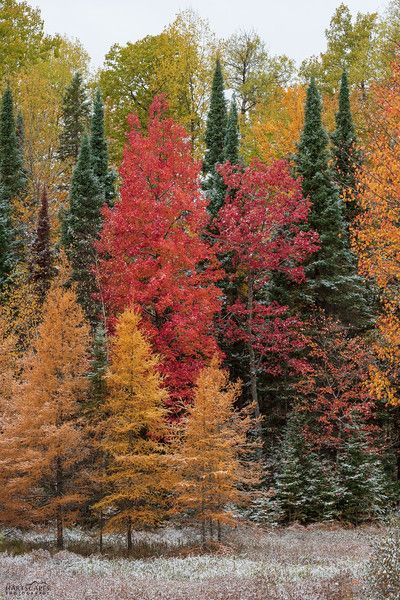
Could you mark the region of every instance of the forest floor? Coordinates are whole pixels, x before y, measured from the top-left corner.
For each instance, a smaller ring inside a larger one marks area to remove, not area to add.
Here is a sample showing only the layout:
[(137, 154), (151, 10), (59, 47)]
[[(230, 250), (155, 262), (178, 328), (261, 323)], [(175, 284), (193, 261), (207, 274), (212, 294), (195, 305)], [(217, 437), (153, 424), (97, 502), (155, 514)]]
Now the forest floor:
[(355, 600), (368, 598), (366, 568), (373, 546), (385, 533), (385, 528), (367, 527), (351, 529), (315, 525), (307, 528), (295, 525), (285, 529), (266, 530), (260, 527), (241, 526), (226, 533), (225, 542), (207, 553), (201, 552), (196, 533), (188, 529), (165, 528), (154, 533), (134, 534), (134, 555), (128, 559), (123, 557), (122, 539), (117, 536), (108, 536), (105, 540), (105, 556), (94, 552), (95, 540), (85, 533), (75, 530), (67, 531), (66, 550), (56, 552), (52, 547), (49, 534), (37, 532), (23, 533), (16, 530), (3, 530), (0, 534), (0, 599), (33, 597), (48, 600), (286, 600)]

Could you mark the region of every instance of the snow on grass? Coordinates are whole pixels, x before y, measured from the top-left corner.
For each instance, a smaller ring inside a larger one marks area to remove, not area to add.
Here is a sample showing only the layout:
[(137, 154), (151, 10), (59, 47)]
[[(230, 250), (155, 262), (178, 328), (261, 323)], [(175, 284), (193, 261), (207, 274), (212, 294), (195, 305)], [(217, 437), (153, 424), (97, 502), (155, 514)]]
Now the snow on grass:
[[(6, 553), (0, 554), (0, 599), (10, 584), (26, 585), (34, 581), (47, 582), (48, 588), (42, 597), (48, 600), (109, 600), (212, 600), (259, 600), (276, 599), (339, 600), (362, 597), (356, 595), (360, 589), (372, 543), (382, 532), (376, 529), (326, 531), (322, 530), (286, 530), (267, 532), (253, 527), (240, 529), (230, 535), (224, 554), (132, 560), (121, 558), (109, 559), (96, 555), (85, 557), (66, 551), (51, 554), (48, 550), (34, 550), (30, 553), (16, 556)], [(170, 529), (157, 531), (150, 539), (178, 545), (191, 538), (193, 533)], [(142, 534), (140, 539), (148, 540), (149, 534)], [(81, 540), (82, 534), (75, 534)]]

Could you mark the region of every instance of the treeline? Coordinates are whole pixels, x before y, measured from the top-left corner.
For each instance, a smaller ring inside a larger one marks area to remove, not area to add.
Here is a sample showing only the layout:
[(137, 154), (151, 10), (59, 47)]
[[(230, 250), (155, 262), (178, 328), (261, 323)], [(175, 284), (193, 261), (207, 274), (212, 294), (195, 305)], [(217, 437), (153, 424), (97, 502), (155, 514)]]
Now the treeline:
[[(327, 52), (302, 66), (300, 74), (309, 83), (293, 82), (294, 67), (287, 57), (270, 58), (256, 33), (237, 34), (225, 43), (214, 41), (206, 23), (184, 12), (162, 34), (110, 50), (97, 81), (88, 80), (86, 55), (78, 44), (44, 35), (40, 15), (23, 3), (8, 0), (0, 10), (5, 23), (18, 13), (22, 46), (1, 59), (3, 91), (0, 116), (0, 520), (5, 525), (56, 524), (58, 546), (62, 548), (64, 525), (75, 523), (98, 527), (101, 541), (104, 527), (126, 531), (129, 550), (134, 528), (154, 527), (170, 516), (199, 522), (203, 535), (221, 539), (222, 527), (241, 516), (260, 522), (287, 523), (338, 519), (355, 524), (379, 518), (397, 503), (400, 458), (398, 427), (400, 335), (399, 318), (399, 68), (396, 55), (400, 21), (394, 3), (385, 19), (359, 14), (354, 22), (346, 6), (340, 5), (327, 32)], [(247, 80), (237, 79), (245, 59)]]

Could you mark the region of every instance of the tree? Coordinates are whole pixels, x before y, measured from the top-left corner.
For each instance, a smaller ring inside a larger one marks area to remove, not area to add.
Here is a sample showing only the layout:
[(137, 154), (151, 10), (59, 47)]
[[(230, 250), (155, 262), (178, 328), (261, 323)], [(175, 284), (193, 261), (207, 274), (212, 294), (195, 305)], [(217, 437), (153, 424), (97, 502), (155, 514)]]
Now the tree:
[(302, 370), (305, 364), (296, 356), (296, 352), (303, 348), (305, 342), (301, 332), (302, 328), (298, 319), (287, 313), (286, 307), (271, 302), (268, 295), (268, 285), (274, 272), (281, 272), (294, 282), (301, 283), (304, 279), (303, 263), (318, 246), (316, 233), (302, 231), (301, 227), (307, 222), (309, 203), (302, 196), (300, 183), (291, 178), (288, 164), (281, 160), (269, 167), (261, 163), (254, 163), (249, 167), (239, 170), (228, 164), (221, 168), (220, 172), (229, 190), (217, 223), (219, 234), (218, 251), (223, 255), (229, 254), (231, 263), (227, 275), (233, 285), (233, 290), (228, 296), (221, 324), (223, 337), (227, 342), (244, 345), (244, 354), (240, 358), (242, 364), (246, 364), (246, 380), (251, 391), (251, 399), (259, 412), (258, 377), (261, 372), (282, 373), (285, 364), (296, 370)]
[(302, 412), (306, 419), (305, 432), (313, 447), (324, 452), (329, 456), (335, 458), (347, 439), (350, 429), (356, 420), (365, 431), (370, 433), (378, 430), (376, 399), (367, 384), (370, 371), (376, 361), (371, 350), (363, 339), (358, 336), (348, 337), (345, 327), (341, 323), (321, 315), (315, 315), (310, 326), (310, 337), (308, 358), (309, 368), (307, 373), (296, 385), (297, 410)]
[(70, 83), (75, 72), (80, 71), (86, 77), (88, 73), (89, 57), (79, 42), (60, 38), (56, 48), (43, 60), (26, 66), (11, 79), (11, 85), (15, 94), (15, 101), (24, 117), (24, 152), (25, 164), (29, 177), (27, 195), (24, 199), (24, 209), (19, 216), (26, 223), (30, 232), (37, 217), (38, 199), (41, 195), (44, 184), (51, 199), (50, 213), (54, 226), (56, 221), (55, 217), (60, 207), (64, 205), (71, 176), (71, 170), (64, 161), (60, 161), (59, 152), (60, 138), (63, 126), (62, 111), (63, 99), (66, 88)]
[(224, 62), (226, 66), (228, 83), (237, 95), (241, 117), (247, 118), (261, 100), (267, 98), (274, 87), (278, 85), (287, 86), (295, 71), (294, 63), (285, 56), (270, 57), (266, 50), (264, 44), (258, 34), (253, 31), (242, 31), (232, 35), (224, 44)]
[(36, 285), (39, 298), (42, 303), (48, 291), (53, 273), (53, 254), (50, 236), (51, 233), (49, 216), (47, 191), (44, 186), (41, 198), (41, 203), (36, 232), (32, 247), (32, 277)]
[(104, 197), (107, 204), (112, 205), (116, 194), (114, 184), (116, 175), (113, 171), (109, 169), (108, 158), (108, 144), (105, 136), (104, 123), (104, 106), (100, 90), (97, 88), (93, 105), (93, 111), (91, 125), (91, 134), (90, 138), (92, 165), (94, 174), (98, 179), (102, 187)]
[(224, 150), (227, 120), (227, 111), (224, 88), (224, 81), (220, 59), (217, 59), (215, 69), (210, 100), (210, 106), (207, 119), (207, 125), (205, 137), (206, 145), (206, 150), (204, 162), (204, 173), (214, 173), (216, 164), (224, 163)]
[(255, 460), (246, 460), (254, 451), (257, 444), (251, 442), (248, 435), (256, 426), (255, 421), (250, 416), (250, 411), (237, 411), (234, 407), (240, 393), (240, 383), (230, 383), (228, 372), (222, 369), (219, 360), (215, 358), (200, 372), (196, 384), (193, 404), (189, 406), (184, 422), (183, 438), (178, 446), (176, 460), (178, 476), (176, 486), (176, 497), (174, 501), (174, 512), (184, 513), (196, 522), (201, 524), (203, 545), (206, 541), (206, 524), (211, 521), (217, 524), (218, 541), (221, 541), (221, 525), (236, 522), (231, 506), (246, 503), (250, 496), (251, 487), (259, 482), (260, 474), (260, 464)]
[(336, 129), (332, 136), (333, 146), (334, 174), (341, 198), (345, 201), (345, 220), (347, 224), (352, 223), (357, 212), (357, 208), (354, 196), (354, 192), (356, 185), (356, 173), (360, 165), (361, 156), (357, 146), (357, 141), (351, 112), (349, 91), (347, 74), (345, 70), (342, 75), (339, 99), (339, 109), (336, 115)]
[(205, 360), (216, 352), (213, 319), (219, 308), (219, 293), (214, 284), (218, 277), (216, 260), (211, 249), (202, 237), (207, 218), (205, 204), (198, 187), (200, 165), (191, 158), (190, 142), (184, 129), (170, 118), (165, 118), (165, 102), (159, 98), (154, 101), (150, 114), (147, 135), (140, 131), (138, 119), (133, 117), (121, 171), (121, 199), (112, 210), (104, 209), (104, 225), (98, 247), (101, 256), (98, 269), (103, 296), (109, 316), (114, 316), (133, 304), (141, 310), (143, 331), (148, 335), (154, 349), (162, 358), (161, 369), (173, 403), (191, 398), (193, 383)]
[(331, 519), (335, 516), (337, 487), (331, 466), (316, 453), (303, 435), (304, 420), (297, 414), (293, 412), (289, 417), (279, 449), (274, 481), (274, 494), (273, 498), (274, 512), (280, 521), (289, 522), (297, 521), (301, 523), (305, 523)]
[(142, 126), (146, 126), (150, 106), (155, 95), (164, 94), (168, 100), (170, 116), (186, 128), (191, 139), (191, 147), (194, 155), (201, 155), (203, 151), (203, 130), (207, 107), (211, 75), (215, 61), (216, 40), (207, 23), (190, 10), (179, 12), (173, 22), (157, 35), (149, 36), (124, 46), (114, 45), (106, 55), (104, 67), (100, 73), (100, 85), (106, 101), (107, 128), (111, 137), (111, 151), (113, 159), (119, 162), (125, 142), (128, 125), (128, 115), (133, 111), (138, 115)]
[(166, 433), (166, 411), (164, 405), (168, 395), (158, 370), (159, 358), (153, 354), (150, 344), (140, 329), (140, 315), (133, 310), (127, 309), (117, 319), (115, 334), (111, 342), (110, 357), (110, 364), (107, 374), (107, 383), (108, 395), (104, 408), (106, 419), (104, 430), (105, 434), (101, 444), (103, 450), (109, 457), (109, 466), (105, 481), (108, 488), (104, 497), (95, 505), (96, 509), (107, 509), (110, 515), (109, 526), (117, 529), (124, 528), (127, 533), (127, 548), (129, 553), (132, 548), (132, 528), (144, 528), (158, 525), (166, 513), (166, 493), (170, 488), (165, 445), (161, 442)]
[(312, 79), (307, 91), (305, 110), (305, 123), (295, 159), (297, 174), (301, 176), (303, 195), (311, 200), (310, 225), (320, 236), (321, 248), (311, 259), (306, 269), (308, 291), (314, 304), (356, 329), (366, 327), (371, 321), (371, 315), (365, 283), (357, 273), (355, 257), (350, 250), (348, 237), (343, 216), (343, 204), (333, 179), (333, 174), (330, 167), (330, 155), (328, 147), (328, 136), (321, 122), (321, 99), (314, 79)]
[(394, 62), (391, 78), (387, 82), (375, 86), (371, 93), (373, 98), (374, 112), (369, 121), (375, 125), (370, 134), (371, 139), (365, 150), (366, 160), (358, 174), (356, 194), (361, 210), (355, 222), (353, 233), (353, 244), (358, 256), (360, 272), (377, 284), (379, 290), (382, 312), (377, 321), (378, 335), (374, 348), (379, 360), (371, 373), (373, 386), (378, 398), (394, 405), (399, 404), (399, 388), (400, 328), (399, 311), (400, 307), (399, 278), (400, 237), (398, 200), (400, 187), (400, 149), (398, 145), (400, 109), (399, 97), (400, 89), (400, 65)]
[(88, 384), (86, 375), (88, 364), (89, 330), (73, 289), (65, 289), (63, 273), (52, 284), (43, 308), (43, 320), (39, 326), (32, 350), (23, 359), (22, 381), (14, 397), (16, 417), (5, 433), (2, 454), (8, 476), (7, 489), (11, 498), (25, 509), (22, 515), (26, 526), (34, 522), (57, 523), (57, 548), (63, 548), (64, 527), (82, 499), (78, 484), (79, 466), (85, 454), (83, 435), (79, 417), (80, 405), (84, 398)]
[(18, 238), (19, 228), (13, 217), (13, 202), (26, 189), (26, 175), (23, 165), (23, 157), (17, 135), (12, 92), (8, 85), (4, 92), (2, 99), (0, 118), (0, 254), (0, 284), (4, 283), (11, 271), (18, 255)]
[(225, 159), (225, 145), (227, 130), (227, 109), (225, 97), (223, 75), (220, 61), (218, 57), (216, 64), (213, 80), (205, 137), (206, 149), (203, 166), (205, 177), (203, 186), (209, 201), (208, 209), (211, 215), (215, 216), (223, 203), (225, 192), (225, 187), (220, 175), (216, 170), (216, 166), (223, 163)]
[(237, 164), (239, 161), (239, 156), (240, 136), (237, 110), (236, 99), (232, 98), (228, 115), (227, 122), (224, 144), (224, 161), (228, 161), (232, 164)]
[(356, 422), (350, 427), (350, 433), (338, 457), (338, 478), (340, 482), (341, 492), (339, 496), (338, 508), (340, 517), (345, 520), (356, 524), (380, 517), (390, 504), (388, 479), (384, 472), (380, 457), (370, 446), (365, 434)]
[(37, 62), (45, 57), (57, 44), (58, 39), (45, 36), (40, 11), (28, 5), (28, 3), (15, 0), (2, 0), (0, 7), (0, 80), (3, 84), (5, 80), (25, 66)]
[(89, 122), (89, 104), (81, 72), (76, 72), (67, 88), (66, 88), (63, 100), (62, 115), (62, 130), (60, 138), (59, 157), (63, 160), (70, 159), (75, 162), (77, 160), (81, 144), (82, 137), (87, 129)]
[(69, 198), (69, 205), (62, 218), (62, 235), (61, 240), (72, 268), (72, 279), (77, 285), (77, 292), (79, 301), (89, 321), (94, 325), (98, 316), (99, 307), (95, 296), (97, 292), (97, 285), (94, 271), (97, 258), (97, 254), (94, 245), (98, 238), (102, 223), (101, 209), (104, 203), (104, 195), (99, 182), (93, 171), (93, 163), (89, 139), (85, 134), (83, 138), (77, 163), (74, 169)]
[(341, 75), (344, 69), (348, 72), (350, 86), (355, 88), (365, 98), (369, 84), (380, 75), (381, 68), (379, 50), (379, 26), (377, 13), (358, 13), (354, 20), (348, 7), (343, 2), (336, 10), (330, 22), (330, 26), (326, 31), (327, 48), (325, 52), (302, 63), (300, 70), (300, 75), (306, 82), (313, 76), (324, 93), (333, 94), (338, 91)]

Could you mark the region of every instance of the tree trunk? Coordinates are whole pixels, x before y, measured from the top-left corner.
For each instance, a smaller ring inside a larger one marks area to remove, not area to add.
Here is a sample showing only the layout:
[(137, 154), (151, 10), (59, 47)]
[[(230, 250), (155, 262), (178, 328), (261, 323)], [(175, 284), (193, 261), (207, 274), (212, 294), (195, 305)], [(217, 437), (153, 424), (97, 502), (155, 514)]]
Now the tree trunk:
[(101, 510), (99, 520), (100, 529), (99, 534), (99, 549), (101, 555), (103, 552), (103, 513)]
[(131, 518), (129, 517), (127, 521), (127, 549), (128, 555), (130, 555), (132, 551), (132, 529)]
[(221, 523), (218, 519), (217, 526), (218, 530), (218, 542), (221, 542), (222, 538), (222, 528)]
[(213, 529), (213, 521), (211, 518), (209, 522), (209, 529), (211, 542), (213, 539), (213, 534), (214, 536)]
[[(58, 504), (56, 511), (57, 542), (57, 549), (61, 550), (64, 549), (63, 526), (63, 507)], [(58, 500), (61, 498), (63, 491), (63, 472), (61, 458), (57, 456), (56, 463), (56, 497)]]
[(247, 327), (249, 338), (250, 338), (247, 345), (249, 357), (250, 379), (251, 399), (255, 406), (255, 416), (260, 417), (260, 412), (257, 387), (257, 375), (256, 360), (254, 348), (252, 341), (253, 310), (254, 300), (254, 277), (249, 274), (248, 281), (248, 302), (247, 300), (248, 318)]

